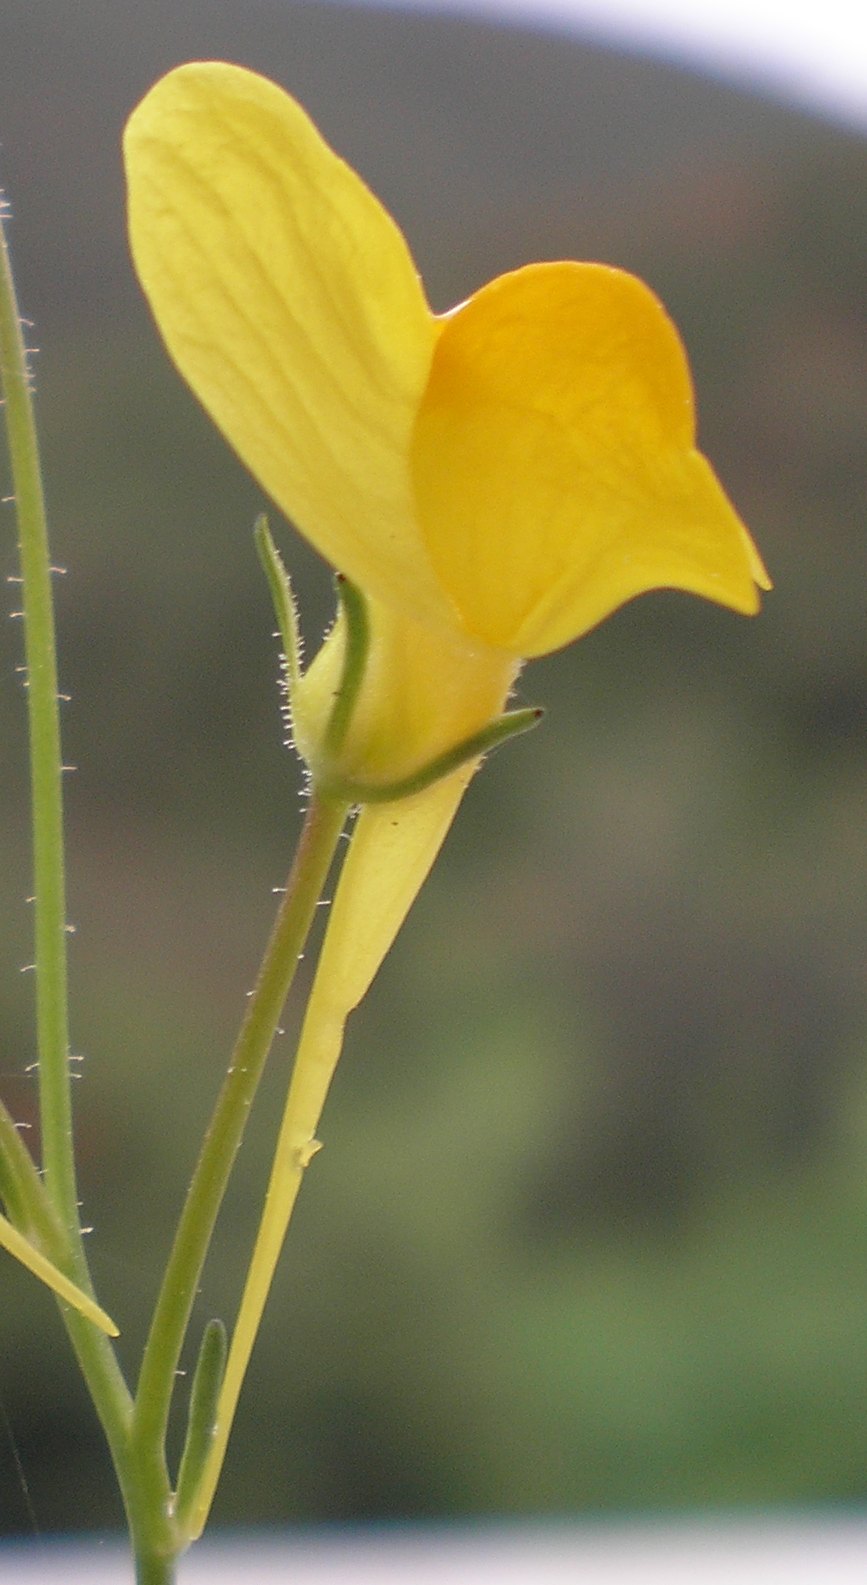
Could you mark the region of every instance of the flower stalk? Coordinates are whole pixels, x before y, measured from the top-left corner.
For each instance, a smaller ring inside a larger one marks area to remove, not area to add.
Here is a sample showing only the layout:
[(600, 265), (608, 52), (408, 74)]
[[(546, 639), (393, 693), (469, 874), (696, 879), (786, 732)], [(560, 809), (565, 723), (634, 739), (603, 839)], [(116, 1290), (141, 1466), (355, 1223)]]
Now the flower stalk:
[[(49, 1260), (97, 1312), (79, 1219), (69, 1068), (66, 905), (60, 726), (52, 577), (39, 450), (28, 362), (4, 224), (0, 224), (0, 372), (19, 537), (31, 777), (38, 1072), (43, 1160), (41, 1179), (5, 1111), (0, 1128), (3, 1194), (14, 1218), (24, 1216), (26, 1233), (37, 1238)], [(141, 1528), (143, 1518), (136, 1496), (128, 1439), (132, 1402), (107, 1331), (76, 1309), (73, 1291), (61, 1305), (61, 1315), (108, 1440), (132, 1532)]]
[(347, 813), (347, 806), (313, 798), (309, 806), (299, 844), (261, 967), (197, 1163), (168, 1260), (144, 1352), (135, 1401), (133, 1441), (142, 1477), (156, 1492), (165, 1480), (165, 1440), (179, 1362), (203, 1265), (250, 1110), (310, 926), (331, 866)]

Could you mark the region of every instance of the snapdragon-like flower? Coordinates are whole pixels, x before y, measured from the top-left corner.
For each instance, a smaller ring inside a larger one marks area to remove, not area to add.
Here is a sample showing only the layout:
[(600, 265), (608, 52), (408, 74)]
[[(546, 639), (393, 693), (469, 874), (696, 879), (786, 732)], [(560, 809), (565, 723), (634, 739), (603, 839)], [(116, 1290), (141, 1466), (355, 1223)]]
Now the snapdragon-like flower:
[[(365, 780), (393, 781), (482, 726), (500, 712), (521, 660), (566, 645), (635, 594), (663, 585), (688, 590), (753, 613), (764, 570), (744, 529), (696, 444), (689, 369), (677, 332), (648, 287), (622, 271), (596, 264), (539, 263), (498, 278), (446, 316), (432, 314), (401, 232), (360, 178), (329, 149), (302, 109), (273, 83), (232, 65), (185, 65), (159, 82), (132, 116), (126, 135), (132, 248), (138, 271), (171, 355), (199, 398), (263, 487), (317, 549), (364, 592), (370, 607), (371, 648), (367, 673), (344, 750), (346, 766)], [(341, 668), (339, 627), (295, 701), (300, 747), (315, 767), (326, 708)]]
[[(523, 659), (566, 645), (631, 597), (655, 587), (678, 587), (751, 614), (768, 579), (753, 543), (695, 442), (694, 403), (687, 361), (677, 332), (653, 293), (633, 276), (605, 265), (569, 262), (537, 263), (494, 280), (449, 314), (433, 315), (400, 229), (355, 172), (328, 147), (302, 108), (273, 82), (231, 64), (208, 62), (183, 65), (159, 81), (131, 116), (125, 135), (131, 243), (137, 270), (169, 352), (195, 393), (264, 489), (324, 557), (356, 584), (366, 599), (370, 639), (365, 670), (336, 763), (323, 764), (325, 735), (342, 674), (345, 622), (339, 620), (292, 700), (296, 741), (317, 780), (342, 774), (352, 785), (399, 783), (498, 720)], [(424, 873), (450, 823), (470, 772), (464, 767), (394, 810), (368, 807), (353, 840), (354, 860), (402, 830)], [(389, 902), (383, 940), (398, 928)]]
[(768, 579), (749, 536), (696, 444), (693, 396), (686, 357), (675, 328), (650, 290), (629, 274), (600, 264), (538, 263), (497, 278), (445, 316), (432, 314), (401, 231), (359, 177), (327, 146), (301, 107), (273, 83), (231, 64), (199, 63), (179, 68), (157, 83), (131, 117), (125, 136), (132, 254), (159, 327), (176, 366), (268, 495), (360, 595), (367, 642), (339, 735), (332, 732), (351, 638), (345, 609), (303, 679), (289, 656), (295, 737), (319, 794), (364, 803), (343, 867), (307, 1012), (262, 1224), (220, 1394), (219, 1429), (196, 1510), (195, 1531), (203, 1524), (247, 1359), (298, 1184), (316, 1145), (315, 1132), (349, 1012), (363, 997), (439, 849), (479, 755), (460, 748), (492, 743), (522, 661), (568, 644), (636, 594), (662, 586), (686, 590), (751, 614)]
[[(208, 62), (183, 65), (159, 81), (131, 116), (125, 135), (131, 244), (136, 268), (169, 351), (179, 370), (267, 493), (320, 552), (358, 587), (366, 602), (369, 641), (364, 672), (334, 764), (324, 749), (344, 660), (345, 622), (340, 619), (292, 698), (296, 741), (318, 781), (385, 787), (401, 783), (499, 720), (522, 660), (566, 645), (634, 595), (660, 586), (684, 589), (750, 614), (768, 580), (751, 539), (695, 442), (694, 401), (686, 356), (676, 330), (653, 293), (635, 277), (605, 265), (569, 262), (538, 263), (497, 278), (447, 315), (433, 315), (401, 231), (361, 179), (329, 148), (299, 104), (269, 80), (231, 64)], [(398, 805), (369, 805), (358, 823), (324, 954), (353, 960), (329, 965), (336, 1005), (363, 994), (440, 845), (473, 767), (472, 762)]]
[[(406, 779), (499, 719), (523, 659), (566, 645), (634, 595), (660, 586), (685, 589), (750, 614), (768, 580), (753, 543), (695, 442), (694, 402), (686, 357), (674, 326), (651, 291), (633, 276), (602, 264), (538, 263), (497, 278), (449, 314), (433, 315), (401, 231), (361, 179), (329, 148), (299, 104), (269, 80), (231, 64), (208, 62), (183, 65), (158, 82), (131, 116), (125, 135), (131, 243), (136, 267), (168, 350), (181, 373), (267, 493), (319, 551), (363, 592), (371, 635), (363, 677), (335, 764), (323, 762), (326, 733), (342, 671), (346, 624), (340, 619), (292, 699), (296, 742), (316, 777), (386, 787)], [(353, 842), (355, 866), (362, 867), (365, 849), (404, 832), (424, 878), (469, 777), (466, 766), (398, 807), (367, 808)], [(387, 907), (383, 940), (396, 930), (394, 898)]]

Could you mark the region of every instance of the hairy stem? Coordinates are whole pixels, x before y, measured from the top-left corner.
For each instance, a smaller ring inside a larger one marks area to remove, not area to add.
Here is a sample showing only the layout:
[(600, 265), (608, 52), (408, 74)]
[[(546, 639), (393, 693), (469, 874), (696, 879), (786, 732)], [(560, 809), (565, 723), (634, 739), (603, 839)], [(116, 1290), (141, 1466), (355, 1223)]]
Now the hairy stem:
[(215, 1223), (247, 1119), (306, 937), (328, 874), (347, 812), (347, 806), (313, 799), (309, 807), (297, 853), (259, 973), (189, 1189), (164, 1277), (143, 1359), (136, 1398), (135, 1435), (137, 1453), (146, 1480), (162, 1480), (165, 1439), (176, 1374), (194, 1300)]
[[(32, 806), (38, 1066), (43, 1154), (42, 1200), (37, 1192), (33, 1172), (4, 1126), (5, 1186), (18, 1210), (46, 1243), (51, 1258), (88, 1296), (93, 1292), (80, 1226), (73, 1141), (67, 1005), (66, 916), (61, 750), (52, 576), (38, 443), (27, 358), (4, 227), (0, 222), (0, 368), (19, 537), (27, 685)], [(128, 1438), (132, 1403), (109, 1339), (88, 1320), (62, 1302), (61, 1313), (108, 1440), (131, 1522), (136, 1507)]]
[(62, 795), (62, 770), (52, 578), (38, 444), (27, 359), (5, 235), (0, 244), (0, 361), (6, 405), (6, 425), (19, 528), (32, 795), (37, 1033), (44, 1181), (69, 1233), (70, 1248), (76, 1250), (76, 1280), (85, 1287), (86, 1262), (80, 1239), (68, 1059), (66, 912)]

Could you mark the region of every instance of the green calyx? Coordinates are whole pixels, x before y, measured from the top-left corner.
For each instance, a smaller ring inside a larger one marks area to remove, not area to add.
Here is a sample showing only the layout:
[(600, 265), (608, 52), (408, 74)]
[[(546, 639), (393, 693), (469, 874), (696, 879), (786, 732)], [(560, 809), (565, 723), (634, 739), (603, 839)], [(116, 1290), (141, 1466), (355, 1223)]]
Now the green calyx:
[[(364, 678), (370, 643), (370, 628), (366, 602), (362, 591), (341, 574), (336, 575), (337, 594), (346, 637), (340, 678), (322, 739), (322, 750), (312, 773), (319, 793), (328, 800), (359, 805), (400, 801), (419, 793), (465, 765), (470, 765), (505, 742), (532, 729), (540, 722), (545, 712), (536, 706), (507, 712), (439, 754), (408, 775), (389, 782), (371, 782), (343, 775), (336, 767)], [(301, 644), (297, 610), (289, 579), (263, 516), (258, 519), (255, 531), (257, 549), (269, 583), (284, 656), (285, 682), (290, 713), (302, 675)]]
[(510, 739), (524, 733), (539, 724), (544, 714), (542, 708), (526, 708), (506, 713), (433, 759), (408, 776), (386, 783), (372, 783), (349, 778), (330, 777), (322, 787), (326, 796), (358, 805), (398, 801), (418, 794), (464, 765), (469, 765)]

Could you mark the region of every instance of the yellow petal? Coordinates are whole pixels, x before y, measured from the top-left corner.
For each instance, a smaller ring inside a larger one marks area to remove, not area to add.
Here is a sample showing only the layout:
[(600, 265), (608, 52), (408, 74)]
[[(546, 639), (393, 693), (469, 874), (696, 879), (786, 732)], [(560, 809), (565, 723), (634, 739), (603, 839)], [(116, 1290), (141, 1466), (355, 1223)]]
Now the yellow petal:
[(758, 608), (755, 581), (764, 572), (748, 536), (704, 459), (694, 448), (694, 406), (687, 361), (676, 330), (649, 289), (629, 274), (600, 265), (561, 263), (531, 266), (493, 281), (444, 322), (414, 437), (413, 465), (419, 516), (431, 560), (470, 634), (525, 656), (540, 654), (571, 641), (638, 592), (664, 585), (686, 589), (748, 613)]
[(0, 1214), (0, 1245), (16, 1258), (59, 1297), (88, 1319), (100, 1330), (110, 1336), (119, 1336), (118, 1327), (103, 1309), (33, 1245), (4, 1215)]
[(158, 82), (131, 116), (125, 135), (131, 245), (137, 271), (171, 356), (217, 425), (271, 497), (327, 559), (369, 592), (420, 612), (442, 612), (442, 601), (415, 528), (408, 457), (412, 425), (427, 379), (437, 330), (401, 232), (360, 178), (327, 146), (303, 110), (282, 90), (256, 74), (224, 63), (195, 63), (177, 69)]
[(191, 1516), (189, 1538), (200, 1536), (208, 1516), (243, 1380), (303, 1174), (318, 1146), (315, 1133), (340, 1053), (347, 1016), (364, 997), (427, 875), (450, 826), (472, 771), (465, 768), (415, 797), (396, 804), (365, 807), (360, 814), (338, 884), (302, 1032), (258, 1234), (230, 1347), (217, 1413), (217, 1430)]

